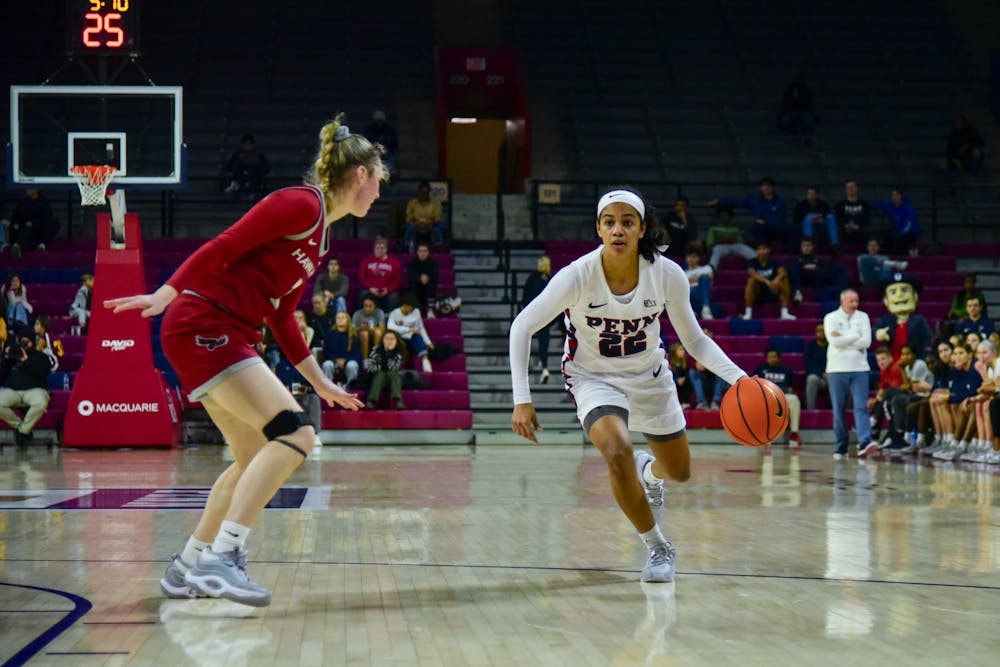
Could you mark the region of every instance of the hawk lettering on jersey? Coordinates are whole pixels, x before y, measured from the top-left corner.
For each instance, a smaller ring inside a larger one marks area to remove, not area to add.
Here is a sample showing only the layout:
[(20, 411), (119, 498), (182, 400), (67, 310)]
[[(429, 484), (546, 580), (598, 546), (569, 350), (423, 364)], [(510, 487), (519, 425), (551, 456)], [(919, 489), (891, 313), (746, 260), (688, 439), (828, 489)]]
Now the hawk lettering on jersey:
[(306, 254), (301, 248), (296, 248), (292, 253), (292, 255), (303, 268), (306, 272), (310, 278), (315, 272), (315, 264)]

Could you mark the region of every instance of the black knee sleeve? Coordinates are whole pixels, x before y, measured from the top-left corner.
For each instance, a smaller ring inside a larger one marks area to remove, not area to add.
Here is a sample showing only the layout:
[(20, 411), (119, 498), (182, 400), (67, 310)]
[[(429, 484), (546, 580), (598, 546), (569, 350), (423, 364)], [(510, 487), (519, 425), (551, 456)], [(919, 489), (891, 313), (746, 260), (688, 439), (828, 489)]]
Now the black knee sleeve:
[(303, 412), (299, 411), (283, 410), (277, 414), (274, 418), (263, 427), (262, 431), (268, 441), (278, 440), (282, 436), (289, 435), (293, 433), (303, 426), (308, 426), (315, 427), (310, 418)]

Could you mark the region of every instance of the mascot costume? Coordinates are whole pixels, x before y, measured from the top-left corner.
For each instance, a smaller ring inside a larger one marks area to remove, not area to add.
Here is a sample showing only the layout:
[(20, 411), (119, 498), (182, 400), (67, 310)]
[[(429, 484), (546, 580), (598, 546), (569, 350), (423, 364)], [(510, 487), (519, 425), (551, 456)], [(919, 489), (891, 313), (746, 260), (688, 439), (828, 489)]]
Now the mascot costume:
[(873, 328), (872, 337), (874, 342), (884, 344), (890, 348), (893, 360), (898, 361), (901, 348), (905, 345), (911, 347), (918, 359), (924, 359), (928, 354), (931, 343), (931, 331), (927, 320), (916, 312), (922, 286), (918, 280), (897, 272), (883, 284), (883, 302), (889, 312), (880, 318)]

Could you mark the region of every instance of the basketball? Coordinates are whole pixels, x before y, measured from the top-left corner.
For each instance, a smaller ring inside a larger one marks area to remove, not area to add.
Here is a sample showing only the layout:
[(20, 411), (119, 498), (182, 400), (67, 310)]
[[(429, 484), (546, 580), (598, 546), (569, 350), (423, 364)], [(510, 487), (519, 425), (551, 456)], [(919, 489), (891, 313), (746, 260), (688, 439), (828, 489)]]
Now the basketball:
[(769, 444), (782, 435), (788, 425), (789, 411), (786, 399), (781, 389), (769, 380), (758, 377), (747, 377), (740, 380), (725, 393), (721, 402), (720, 415), (724, 429), (733, 440), (744, 446), (763, 446)]

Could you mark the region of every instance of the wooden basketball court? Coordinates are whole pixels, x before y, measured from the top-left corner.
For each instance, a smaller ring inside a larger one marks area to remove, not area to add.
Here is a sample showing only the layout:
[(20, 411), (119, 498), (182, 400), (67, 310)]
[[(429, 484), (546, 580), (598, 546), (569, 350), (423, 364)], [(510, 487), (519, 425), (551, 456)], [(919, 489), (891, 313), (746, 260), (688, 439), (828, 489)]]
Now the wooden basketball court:
[(0, 457), (0, 663), (42, 665), (780, 665), (994, 665), (1000, 642), (1000, 472), (993, 468), (832, 460), (827, 447), (807, 448), (801, 455), (722, 445), (695, 445), (691, 482), (669, 487), (664, 529), (677, 548), (679, 573), (673, 585), (639, 585), (645, 550), (610, 496), (606, 466), (591, 446), (328, 447), (298, 470), (251, 533), (249, 573), (275, 594), (271, 607), (256, 609), (218, 600), (165, 600), (156, 586), (171, 552), (180, 549), (195, 523), (208, 486), (226, 464), (222, 450), (50, 451), (38, 446), (22, 454), (7, 446)]

